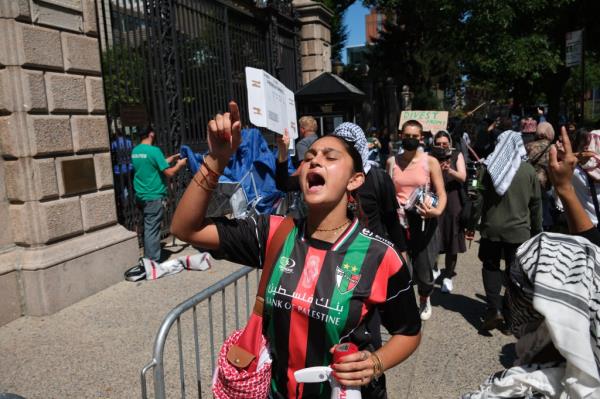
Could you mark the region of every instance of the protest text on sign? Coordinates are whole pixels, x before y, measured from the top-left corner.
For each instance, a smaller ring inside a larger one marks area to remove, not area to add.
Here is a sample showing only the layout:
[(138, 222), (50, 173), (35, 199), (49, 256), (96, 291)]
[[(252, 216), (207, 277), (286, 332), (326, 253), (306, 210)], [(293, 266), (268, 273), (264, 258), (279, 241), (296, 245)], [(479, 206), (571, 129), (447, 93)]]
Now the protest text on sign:
[(423, 125), (423, 131), (430, 131), (435, 133), (441, 130), (446, 130), (448, 122), (448, 111), (427, 111), (412, 110), (408, 111), (402, 111), (399, 126), (399, 131), (405, 122), (411, 120), (416, 120)]

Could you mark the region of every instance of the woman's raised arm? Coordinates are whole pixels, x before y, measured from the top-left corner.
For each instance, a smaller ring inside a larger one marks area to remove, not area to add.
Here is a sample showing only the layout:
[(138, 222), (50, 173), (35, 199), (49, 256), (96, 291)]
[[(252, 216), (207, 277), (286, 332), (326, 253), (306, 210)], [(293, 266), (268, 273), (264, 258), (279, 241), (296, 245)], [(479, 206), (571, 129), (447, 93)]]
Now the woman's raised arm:
[(207, 137), (210, 152), (204, 158), (204, 162), (189, 184), (176, 209), (170, 229), (173, 235), (182, 240), (205, 249), (219, 249), (219, 233), (215, 225), (205, 220), (205, 216), (213, 190), (217, 187), (219, 177), (227, 165), (231, 157), (238, 148), (241, 138), (240, 134), (241, 130), (240, 114), (237, 104), (232, 101), (229, 105), (229, 112), (222, 115), (218, 114), (214, 119), (209, 122)]

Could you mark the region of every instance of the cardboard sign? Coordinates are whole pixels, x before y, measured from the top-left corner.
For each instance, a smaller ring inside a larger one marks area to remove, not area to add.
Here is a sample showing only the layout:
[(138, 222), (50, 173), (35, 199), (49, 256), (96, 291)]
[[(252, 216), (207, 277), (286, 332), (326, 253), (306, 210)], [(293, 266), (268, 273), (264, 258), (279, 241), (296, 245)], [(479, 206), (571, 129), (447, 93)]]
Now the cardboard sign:
[(293, 150), (294, 142), (298, 135), (296, 111), (294, 93), (272, 76), (263, 70), (249, 67), (245, 68), (248, 97), (248, 103), (250, 119), (251, 123), (259, 127), (264, 127), (278, 134), (283, 134), (286, 127), (290, 138), (290, 150)]
[(441, 130), (447, 130), (448, 118), (448, 111), (424, 111), (413, 110), (409, 111), (402, 111), (398, 130), (400, 130), (405, 122), (409, 120), (416, 120), (423, 125), (423, 131), (429, 131), (434, 134)]

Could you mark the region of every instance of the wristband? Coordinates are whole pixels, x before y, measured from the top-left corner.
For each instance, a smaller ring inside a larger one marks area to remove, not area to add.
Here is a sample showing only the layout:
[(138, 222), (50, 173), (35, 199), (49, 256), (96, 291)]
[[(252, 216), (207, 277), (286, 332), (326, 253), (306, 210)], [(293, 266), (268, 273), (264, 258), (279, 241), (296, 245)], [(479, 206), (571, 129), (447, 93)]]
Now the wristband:
[(212, 170), (208, 164), (206, 162), (206, 154), (203, 158), (203, 164), (207, 170), (208, 174), (217, 178), (218, 179), (220, 175), (220, 173), (218, 173)]
[[(201, 167), (196, 174), (192, 178), (195, 183), (200, 187), (205, 190), (210, 191), (214, 191), (218, 186), (218, 182), (210, 182), (207, 176), (203, 173), (202, 168)], [(202, 177), (199, 181), (198, 179), (198, 172)]]
[(374, 379), (378, 379), (383, 373), (384, 369), (383, 370), (383, 365), (380, 359), (377, 354), (374, 351), (371, 355), (371, 360), (373, 363), (373, 377)]

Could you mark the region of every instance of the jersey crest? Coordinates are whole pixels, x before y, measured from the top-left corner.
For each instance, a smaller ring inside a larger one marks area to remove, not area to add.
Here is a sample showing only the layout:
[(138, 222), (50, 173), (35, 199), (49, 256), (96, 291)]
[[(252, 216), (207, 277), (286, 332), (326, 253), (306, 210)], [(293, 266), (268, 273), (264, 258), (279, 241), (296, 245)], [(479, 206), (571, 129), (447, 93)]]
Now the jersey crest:
[(336, 286), (339, 292), (343, 294), (347, 293), (353, 290), (358, 284), (361, 278), (361, 274), (355, 274), (359, 269), (358, 267), (350, 265), (349, 263), (345, 263), (342, 267), (336, 265)]

